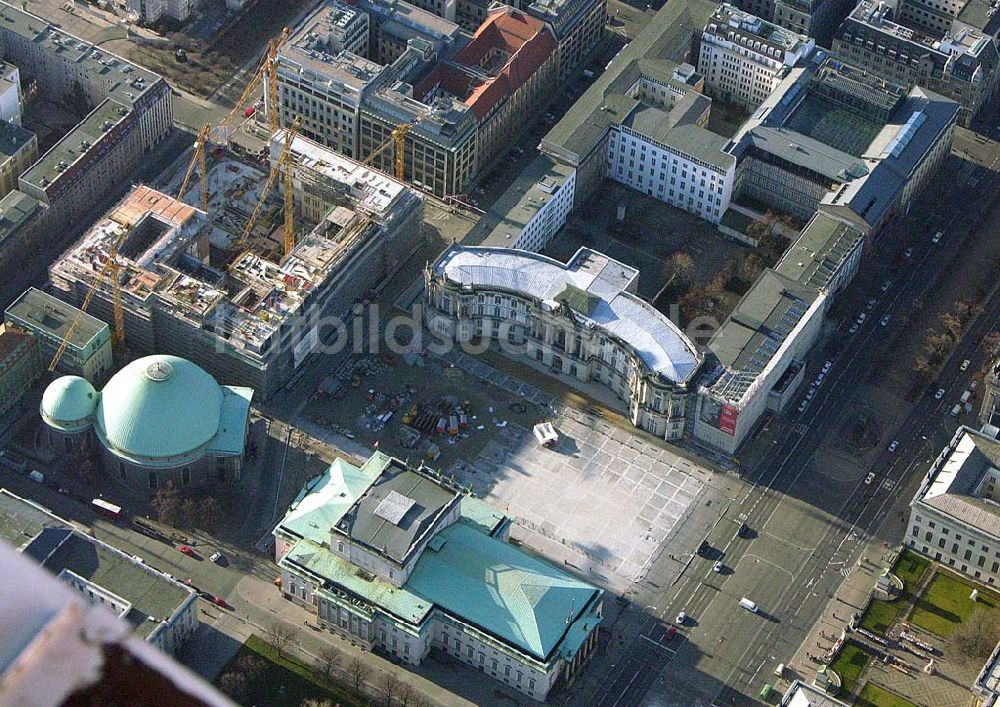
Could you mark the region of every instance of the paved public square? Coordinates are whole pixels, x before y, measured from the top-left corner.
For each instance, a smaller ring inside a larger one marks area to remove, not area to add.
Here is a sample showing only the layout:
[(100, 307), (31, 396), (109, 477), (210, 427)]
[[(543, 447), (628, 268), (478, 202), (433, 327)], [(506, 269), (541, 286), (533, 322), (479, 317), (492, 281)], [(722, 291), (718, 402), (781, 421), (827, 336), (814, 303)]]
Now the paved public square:
[(474, 460), (456, 462), (445, 472), (476, 490), (487, 502), (509, 513), (524, 541), (615, 587), (641, 579), (651, 560), (692, 507), (705, 485), (691, 473), (694, 465), (663, 447), (587, 413), (567, 408), (554, 422), (561, 438), (553, 449), (538, 445), (530, 430), (509, 427), (489, 443)]

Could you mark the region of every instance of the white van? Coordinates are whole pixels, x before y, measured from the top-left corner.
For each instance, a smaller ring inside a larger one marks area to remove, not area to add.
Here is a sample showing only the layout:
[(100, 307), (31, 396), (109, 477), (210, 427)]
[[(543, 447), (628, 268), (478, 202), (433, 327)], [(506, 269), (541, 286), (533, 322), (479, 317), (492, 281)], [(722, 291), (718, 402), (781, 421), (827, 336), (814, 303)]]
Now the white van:
[(758, 606), (756, 603), (745, 597), (740, 600), (740, 607), (754, 613), (758, 613)]

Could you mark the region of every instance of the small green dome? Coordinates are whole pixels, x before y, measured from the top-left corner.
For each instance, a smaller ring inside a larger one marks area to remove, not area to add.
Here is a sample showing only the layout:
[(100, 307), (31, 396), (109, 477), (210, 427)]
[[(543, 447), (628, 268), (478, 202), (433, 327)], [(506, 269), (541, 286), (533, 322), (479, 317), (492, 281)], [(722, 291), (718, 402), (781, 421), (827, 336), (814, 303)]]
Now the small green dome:
[(110, 379), (102, 391), (96, 414), (96, 430), (104, 445), (132, 458), (161, 459), (178, 457), (198, 451), (210, 442), (218, 431), (223, 392), (213, 377), (195, 364), (179, 357), (166, 355), (156, 355), (137, 359), (123, 368)]
[(75, 431), (85, 429), (90, 426), (92, 416), (98, 404), (100, 396), (87, 380), (78, 376), (67, 375), (56, 379), (48, 385), (43, 394), (40, 406), (41, 415), (47, 424), (65, 431)]

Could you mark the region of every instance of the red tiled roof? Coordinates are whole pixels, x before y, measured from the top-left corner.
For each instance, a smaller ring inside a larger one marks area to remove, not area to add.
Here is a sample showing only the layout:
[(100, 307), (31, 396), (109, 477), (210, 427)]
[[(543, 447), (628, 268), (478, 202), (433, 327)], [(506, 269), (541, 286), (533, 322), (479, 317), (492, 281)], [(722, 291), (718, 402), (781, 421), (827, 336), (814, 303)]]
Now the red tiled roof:
[[(542, 22), (516, 9), (507, 7), (499, 8), (489, 15), (470, 41), (455, 57), (452, 65), (439, 65), (422, 82), (418, 92), (424, 94), (437, 84), (444, 90), (458, 97), (475, 112), (477, 118), (481, 119), (506, 96), (512, 95), (545, 63), (556, 49), (556, 41)], [(512, 56), (495, 77), (484, 81), (461, 70), (461, 66), (480, 67), (492, 49), (498, 49)]]

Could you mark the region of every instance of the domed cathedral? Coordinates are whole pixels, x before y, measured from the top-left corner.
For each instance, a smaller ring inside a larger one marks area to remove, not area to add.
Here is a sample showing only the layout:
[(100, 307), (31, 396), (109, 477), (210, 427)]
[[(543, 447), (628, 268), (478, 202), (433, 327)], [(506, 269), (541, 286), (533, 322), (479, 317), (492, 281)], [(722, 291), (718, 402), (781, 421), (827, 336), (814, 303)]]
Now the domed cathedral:
[(53, 381), (44, 392), (40, 409), (50, 443), (55, 451), (69, 453), (93, 448), (102, 456), (105, 470), (134, 492), (149, 495), (168, 483), (178, 487), (190, 484), (238, 479), (241, 473), (249, 427), (249, 413), (253, 389), (222, 385), (193, 362), (174, 356), (156, 355), (136, 359), (114, 374), (100, 393), (82, 377), (64, 376)]

